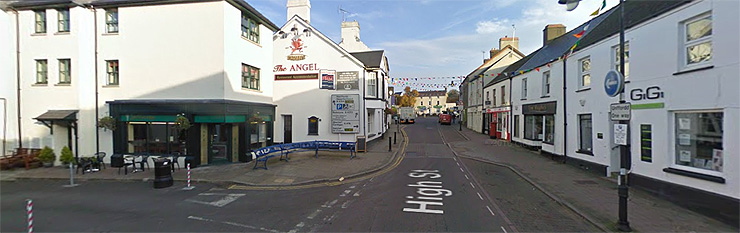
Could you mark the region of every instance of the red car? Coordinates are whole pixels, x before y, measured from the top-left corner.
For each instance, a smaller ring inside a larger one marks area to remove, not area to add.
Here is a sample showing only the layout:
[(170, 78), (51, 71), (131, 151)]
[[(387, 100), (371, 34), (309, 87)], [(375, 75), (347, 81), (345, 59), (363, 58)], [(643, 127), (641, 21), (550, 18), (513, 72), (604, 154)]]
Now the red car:
[(445, 124), (450, 125), (452, 120), (452, 118), (450, 114), (446, 113), (443, 113), (439, 115), (439, 123), (441, 124)]

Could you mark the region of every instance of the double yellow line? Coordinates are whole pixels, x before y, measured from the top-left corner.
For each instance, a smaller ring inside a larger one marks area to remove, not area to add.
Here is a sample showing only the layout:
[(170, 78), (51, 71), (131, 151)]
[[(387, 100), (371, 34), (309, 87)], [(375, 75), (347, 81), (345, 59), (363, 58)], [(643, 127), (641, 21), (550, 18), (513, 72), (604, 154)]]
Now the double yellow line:
[(391, 165), (376, 172), (362, 176), (346, 179), (342, 181), (328, 181), (324, 182), (301, 185), (289, 186), (257, 186), (239, 185), (235, 184), (230, 186), (228, 189), (235, 190), (292, 190), (312, 188), (319, 187), (329, 187), (344, 184), (356, 182), (372, 178), (386, 173), (396, 168), (403, 160), (405, 156), (405, 150), (407, 147), (409, 141), (408, 136), (405, 131), (406, 126), (400, 127), (403, 138), (404, 138), (401, 149), (396, 153), (398, 153), (395, 160)]

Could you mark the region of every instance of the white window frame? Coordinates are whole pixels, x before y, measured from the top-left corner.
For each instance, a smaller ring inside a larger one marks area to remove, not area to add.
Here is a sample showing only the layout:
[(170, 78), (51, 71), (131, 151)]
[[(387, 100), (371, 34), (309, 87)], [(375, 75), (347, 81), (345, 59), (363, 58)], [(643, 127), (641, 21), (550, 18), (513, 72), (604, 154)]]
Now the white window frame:
[[(592, 64), (589, 56), (583, 58), (578, 60), (578, 65), (577, 65), (579, 81), (578, 80), (579, 85), (579, 89), (586, 89), (590, 88), (591, 80), (591, 74)], [(590, 62), (589, 63), (589, 69), (584, 71), (583, 67), (583, 63), (586, 61)], [(588, 76), (589, 78), (589, 83), (585, 85), (585, 77)]]
[(527, 97), (527, 78), (523, 78), (522, 81), (522, 99), (526, 99)]
[(543, 71), (542, 86), (542, 97), (549, 97), (550, 91), (550, 82), (551, 78), (550, 71), (545, 71), (544, 73)]
[(106, 33), (118, 33), (119, 31), (119, 20), (118, 9), (116, 8), (105, 9), (105, 11)]
[(367, 86), (367, 96), (372, 97), (377, 97), (377, 81), (378, 83), (377, 77), (377, 73), (375, 72), (370, 72), (368, 73)]
[(37, 59), (35, 60), (36, 68), (36, 76), (35, 85), (47, 85), (48, 83), (48, 60), (46, 59)]
[[(578, 148), (577, 152), (580, 153), (589, 153), (593, 156), (594, 151), (594, 147), (593, 132), (594, 132), (593, 123), (594, 118), (592, 113), (580, 113), (582, 114), (577, 114), (577, 125), (578, 129), (577, 133), (578, 143), (577, 149)], [(590, 151), (583, 148), (582, 149), (584, 139), (582, 129), (583, 129), (582, 122), (582, 116), (588, 116), (586, 115), (590, 116), (591, 126), (591, 134), (590, 132), (591, 137), (589, 137), (590, 142), (591, 146), (591, 150)]]
[[(119, 71), (120, 65), (119, 60), (106, 60), (106, 85), (109, 86), (118, 86), (120, 83), (120, 75)], [(111, 65), (112, 64), (115, 63), (116, 65), (114, 69)]]
[(687, 26), (692, 23), (708, 18), (709, 18), (713, 31), (713, 18), (711, 12), (706, 12), (693, 17), (684, 21), (680, 23), (680, 30), (679, 38), (681, 46), (680, 51), (680, 66), (682, 70), (698, 68), (699, 67), (708, 66), (712, 64), (712, 57), (713, 52), (714, 51), (710, 52), (710, 56), (709, 60), (696, 63), (692, 64), (688, 64), (688, 53), (687, 51), (689, 47), (709, 42), (711, 49), (712, 45), (713, 33), (709, 35), (704, 37), (698, 38), (692, 41), (687, 41)]
[[(612, 60), (612, 67), (615, 71), (619, 72), (619, 65), (620, 67), (619, 60), (620, 58), (618, 53), (619, 51), (619, 45), (614, 45), (616, 46), (612, 46), (611, 51), (612, 57), (611, 62)], [(629, 51), (630, 53), (629, 45), (629, 41), (625, 41), (625, 72), (624, 74), (625, 80), (629, 80), (629, 67), (630, 69), (629, 60)]]
[[(726, 114), (720, 109), (708, 109), (706, 110), (678, 111), (670, 111), (669, 131), (670, 139), (670, 155), (669, 153), (671, 163), (670, 163), (669, 167), (681, 170), (714, 176), (725, 178), (724, 172), (727, 169), (723, 169), (723, 172), (716, 171), (676, 164), (676, 140), (676, 130), (675, 126), (676, 122), (676, 114), (683, 113), (723, 113), (723, 127), (727, 125), (724, 119)], [(723, 133), (723, 147), (725, 144), (725, 136)], [(727, 157), (725, 157), (723, 163), (727, 165)], [(655, 138), (655, 135), (652, 136)]]

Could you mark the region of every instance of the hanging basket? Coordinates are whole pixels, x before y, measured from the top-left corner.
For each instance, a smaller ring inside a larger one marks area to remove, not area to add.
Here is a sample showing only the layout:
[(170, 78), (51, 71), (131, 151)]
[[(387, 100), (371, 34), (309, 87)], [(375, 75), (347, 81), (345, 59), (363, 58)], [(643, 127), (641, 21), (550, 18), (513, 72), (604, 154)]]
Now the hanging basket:
[(112, 131), (116, 130), (116, 119), (110, 116), (99, 118), (97, 126), (98, 128), (102, 128), (104, 130), (108, 130)]
[(186, 130), (190, 128), (191, 126), (189, 119), (182, 114), (178, 115), (175, 121), (177, 129), (182, 130)]

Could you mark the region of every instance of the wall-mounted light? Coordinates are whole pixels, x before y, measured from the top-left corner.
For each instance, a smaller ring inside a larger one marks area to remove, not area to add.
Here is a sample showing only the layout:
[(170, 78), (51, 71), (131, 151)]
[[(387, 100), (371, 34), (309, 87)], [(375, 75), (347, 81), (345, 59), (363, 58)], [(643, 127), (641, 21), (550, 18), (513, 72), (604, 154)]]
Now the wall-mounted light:
[(311, 30), (307, 28), (303, 30), (304, 36), (309, 37), (311, 36)]
[(298, 34), (298, 30), (296, 26), (294, 25), (295, 26), (291, 29), (291, 33), (292, 33), (297, 36)]

